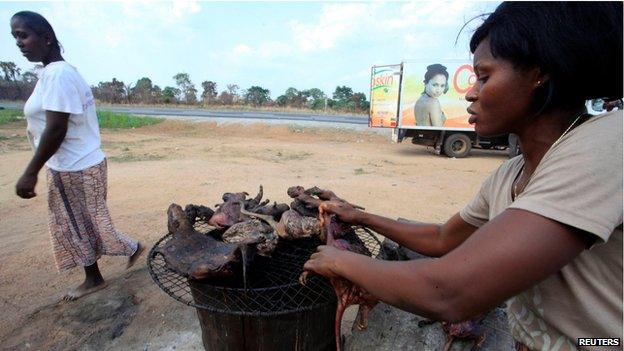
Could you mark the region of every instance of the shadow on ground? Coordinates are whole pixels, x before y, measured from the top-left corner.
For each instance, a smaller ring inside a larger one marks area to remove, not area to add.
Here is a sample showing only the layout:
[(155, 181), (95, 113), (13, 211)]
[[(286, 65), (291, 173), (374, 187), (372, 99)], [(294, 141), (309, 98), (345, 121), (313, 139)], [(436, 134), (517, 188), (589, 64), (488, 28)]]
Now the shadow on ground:
[[(108, 281), (108, 287), (102, 290), (69, 303), (61, 302), (41, 307), (27, 317), (24, 322), (14, 328), (7, 340), (3, 341), (2, 349), (15, 350), (103, 350), (122, 349), (145, 350), (201, 350), (201, 335), (194, 309), (174, 301), (157, 288), (147, 272), (147, 268), (143, 267)], [(145, 298), (148, 294), (156, 298), (156, 302), (149, 302)], [(157, 313), (155, 305), (161, 305)]]

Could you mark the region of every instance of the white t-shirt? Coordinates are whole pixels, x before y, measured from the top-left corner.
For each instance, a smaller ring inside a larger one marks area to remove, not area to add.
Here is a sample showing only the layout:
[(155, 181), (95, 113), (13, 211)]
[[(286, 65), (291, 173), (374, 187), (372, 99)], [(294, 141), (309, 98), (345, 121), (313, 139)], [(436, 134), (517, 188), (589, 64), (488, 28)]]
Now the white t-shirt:
[(68, 127), (66, 135), (58, 150), (46, 163), (49, 168), (58, 171), (79, 171), (95, 165), (101, 162), (105, 156), (100, 146), (100, 135), (94, 99), (90, 87), (74, 67), (64, 61), (56, 61), (48, 64), (43, 70), (33, 92), (24, 106), (24, 113), (28, 125), (27, 130), (33, 146), (37, 148), (46, 125), (46, 111), (52, 111), (69, 113)]

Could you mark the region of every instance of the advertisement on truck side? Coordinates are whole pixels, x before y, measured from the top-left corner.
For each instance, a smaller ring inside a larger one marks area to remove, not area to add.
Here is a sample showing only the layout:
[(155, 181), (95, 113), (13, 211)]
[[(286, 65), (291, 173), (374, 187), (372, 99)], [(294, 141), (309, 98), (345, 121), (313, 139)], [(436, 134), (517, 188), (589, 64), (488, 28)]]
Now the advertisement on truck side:
[(465, 95), (476, 81), (476, 77), (472, 66), (464, 61), (440, 60), (430, 61), (412, 61), (403, 63), (400, 93), (400, 105), (398, 127), (406, 129), (436, 129), (475, 130), (468, 122), (469, 115), (465, 109), (471, 104), (465, 100)]
[(371, 84), (370, 99), (371, 103), (369, 119), (369, 127), (386, 127), (393, 128), (397, 127), (398, 106), (401, 77), (401, 64), (395, 65), (373, 66), (371, 70)]

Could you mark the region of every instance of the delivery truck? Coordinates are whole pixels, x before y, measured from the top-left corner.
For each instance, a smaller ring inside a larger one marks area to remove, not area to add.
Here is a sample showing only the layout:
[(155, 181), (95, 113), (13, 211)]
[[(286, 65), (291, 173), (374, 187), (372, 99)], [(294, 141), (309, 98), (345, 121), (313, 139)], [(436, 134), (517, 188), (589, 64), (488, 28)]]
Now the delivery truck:
[(371, 70), (369, 127), (378, 128), (392, 128), (392, 138), (395, 143), (411, 138), (412, 143), (432, 147), (437, 154), (458, 158), (469, 156), (472, 148), (508, 150), (510, 156), (518, 155), (517, 139), (512, 135), (503, 135), (495, 137), (482, 137), (477, 135), (473, 126), (468, 123), (469, 114), (466, 110), (470, 103), (465, 100), (465, 94), (476, 81), (476, 76), (470, 63), (454, 60), (413, 60), (391, 65), (373, 66)]

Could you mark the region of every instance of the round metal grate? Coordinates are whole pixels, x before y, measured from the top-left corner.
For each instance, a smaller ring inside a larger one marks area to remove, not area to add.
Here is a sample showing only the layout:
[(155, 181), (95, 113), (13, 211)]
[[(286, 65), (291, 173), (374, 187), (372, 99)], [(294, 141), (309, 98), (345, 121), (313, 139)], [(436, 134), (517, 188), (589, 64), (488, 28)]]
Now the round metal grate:
[[(321, 243), (318, 238), (293, 240), (294, 241), (281, 240), (270, 258), (256, 256), (247, 270), (247, 287), (243, 285), (242, 274), (238, 274), (240, 281), (230, 281), (227, 286), (218, 286), (205, 282), (190, 279), (168, 268), (162, 255), (154, 251), (172, 238), (168, 233), (158, 241), (151, 250), (147, 259), (148, 270), (153, 279), (160, 288), (173, 298), (187, 305), (213, 312), (241, 315), (251, 315), (255, 316), (284, 314), (318, 308), (323, 305), (335, 303), (336, 298), (331, 286), (326, 278), (311, 273), (305, 286), (300, 284), (298, 279), (303, 271), (303, 265)], [(354, 227), (356, 234), (368, 249), (372, 257), (383, 257), (381, 244), (373, 232), (365, 228)], [(195, 226), (196, 230), (209, 235), (209, 228), (203, 223), (198, 222)]]

